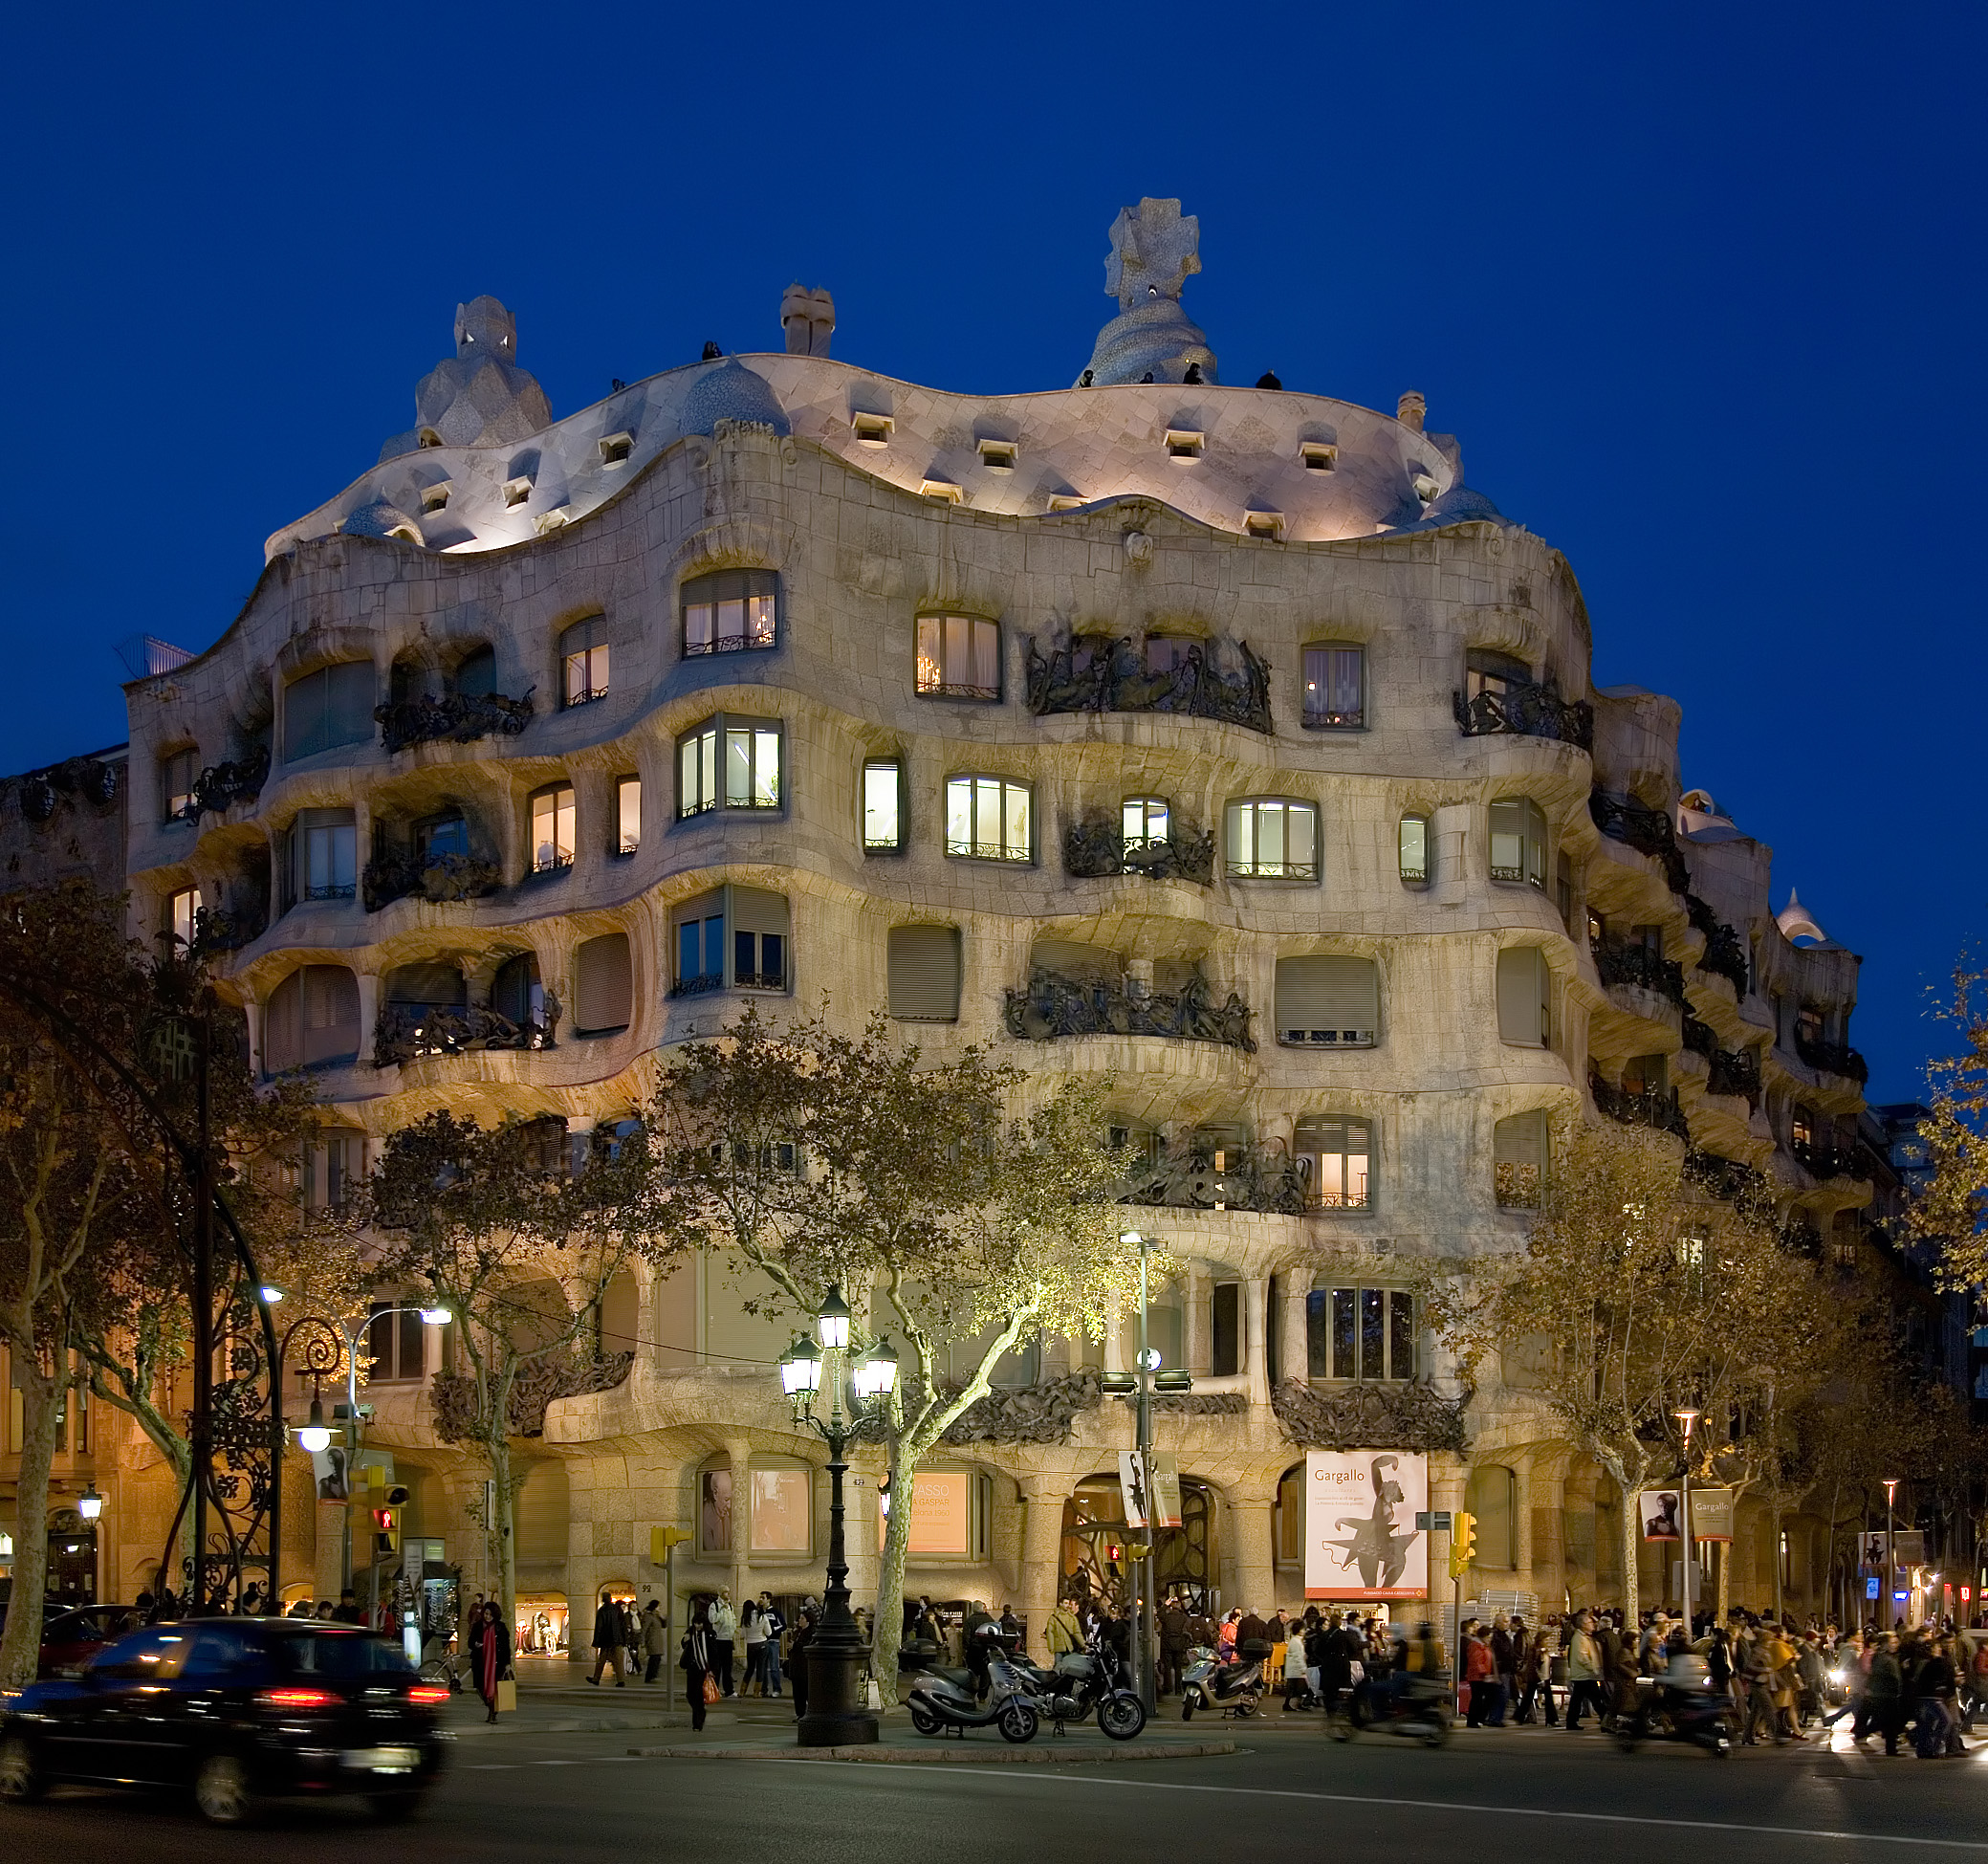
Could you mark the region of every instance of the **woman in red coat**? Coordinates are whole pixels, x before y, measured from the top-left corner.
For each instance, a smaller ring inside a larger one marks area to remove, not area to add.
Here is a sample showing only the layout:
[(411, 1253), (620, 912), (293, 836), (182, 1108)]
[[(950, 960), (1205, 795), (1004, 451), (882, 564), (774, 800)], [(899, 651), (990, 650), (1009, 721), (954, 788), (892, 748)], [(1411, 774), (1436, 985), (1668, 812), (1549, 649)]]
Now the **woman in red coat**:
[(493, 1601), (485, 1606), (485, 1621), (477, 1677), (478, 1690), (488, 1707), (488, 1721), (493, 1724), (497, 1719), (497, 1684), (511, 1673), (512, 1640), (509, 1629), (504, 1623), (498, 1604)]

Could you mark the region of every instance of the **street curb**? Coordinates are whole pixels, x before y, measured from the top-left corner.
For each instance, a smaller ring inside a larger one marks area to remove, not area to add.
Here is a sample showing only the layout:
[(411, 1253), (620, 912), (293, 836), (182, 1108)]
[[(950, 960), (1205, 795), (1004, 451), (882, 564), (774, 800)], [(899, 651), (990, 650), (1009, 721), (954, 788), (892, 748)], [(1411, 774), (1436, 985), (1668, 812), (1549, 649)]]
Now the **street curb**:
[(676, 1746), (630, 1747), (629, 1757), (678, 1759), (724, 1759), (764, 1761), (832, 1761), (867, 1764), (1079, 1765), (1109, 1764), (1234, 1755), (1238, 1750), (1235, 1742), (1222, 1742), (1086, 1749), (984, 1746), (954, 1743), (933, 1746), (903, 1747), (869, 1745), (803, 1749), (795, 1746), (709, 1747)]

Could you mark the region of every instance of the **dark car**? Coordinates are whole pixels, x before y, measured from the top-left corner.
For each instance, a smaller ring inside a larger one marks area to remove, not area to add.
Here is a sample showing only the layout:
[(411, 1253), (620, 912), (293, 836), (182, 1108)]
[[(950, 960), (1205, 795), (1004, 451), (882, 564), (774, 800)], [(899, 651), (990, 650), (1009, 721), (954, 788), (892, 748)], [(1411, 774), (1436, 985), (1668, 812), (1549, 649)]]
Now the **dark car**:
[(190, 1789), (201, 1813), (215, 1824), (236, 1824), (250, 1816), (264, 1796), (364, 1793), (382, 1817), (413, 1814), (441, 1768), (444, 1740), (435, 1718), (447, 1688), (423, 1683), (400, 1648), (358, 1628), (301, 1621), (223, 1618), (161, 1624), (130, 1633), (100, 1650), (75, 1678), (38, 1680), (7, 1704), (0, 1721), (0, 1799), (33, 1800), (61, 1781)]
[(37, 1676), (43, 1678), (76, 1676), (97, 1652), (119, 1636), (141, 1626), (144, 1616), (136, 1607), (111, 1605), (71, 1608), (49, 1619), (44, 1627)]

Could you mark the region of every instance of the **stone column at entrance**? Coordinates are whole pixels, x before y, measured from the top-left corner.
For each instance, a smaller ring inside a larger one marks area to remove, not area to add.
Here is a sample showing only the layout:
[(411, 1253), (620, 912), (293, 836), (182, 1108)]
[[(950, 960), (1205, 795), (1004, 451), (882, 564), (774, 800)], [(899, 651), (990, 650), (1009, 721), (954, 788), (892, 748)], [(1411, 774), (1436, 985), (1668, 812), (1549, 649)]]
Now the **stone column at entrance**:
[[(1431, 1510), (1455, 1512), (1465, 1507), (1468, 1488), (1468, 1471), (1461, 1459), (1452, 1454), (1439, 1453), (1429, 1456), (1428, 1468)], [(1455, 1584), (1449, 1574), (1450, 1536), (1437, 1534), (1430, 1536), (1430, 1599), (1431, 1622), (1440, 1623), (1440, 1611), (1446, 1604), (1453, 1608), (1456, 1598)], [(1474, 1589), (1475, 1576), (1465, 1577), (1466, 1596)]]
[(1061, 1573), (1062, 1527), (1067, 1483), (1061, 1479), (1039, 1477), (1023, 1479), (1019, 1485), (1026, 1507), (1021, 1557), (1020, 1594), (1028, 1624), (1030, 1656), (1047, 1664), (1046, 1625), (1057, 1599)]
[(1212, 1348), (1210, 1319), (1211, 1289), (1209, 1277), (1202, 1267), (1195, 1265), (1189, 1268), (1186, 1279), (1185, 1355), (1187, 1370), (1195, 1377), (1206, 1377), (1212, 1374)]
[(1223, 1600), (1224, 1610), (1234, 1605), (1267, 1618), (1276, 1607), (1273, 1532), (1273, 1501), (1242, 1500), (1231, 1504), (1235, 1524), (1237, 1597)]
[[(751, 1447), (749, 1439), (730, 1439), (725, 1446), (732, 1480), (731, 1526), (731, 1568), (729, 1585), (732, 1606), (735, 1612), (747, 1595), (751, 1578)], [(738, 1678), (743, 1647), (739, 1645), (734, 1656), (734, 1682)]]
[(1249, 1401), (1254, 1406), (1267, 1406), (1269, 1399), (1267, 1358), (1267, 1327), (1268, 1277), (1253, 1274), (1244, 1283), (1245, 1370)]
[(1309, 1378), (1307, 1312), (1308, 1278), (1302, 1271), (1287, 1272), (1279, 1280), (1279, 1379), (1304, 1381)]

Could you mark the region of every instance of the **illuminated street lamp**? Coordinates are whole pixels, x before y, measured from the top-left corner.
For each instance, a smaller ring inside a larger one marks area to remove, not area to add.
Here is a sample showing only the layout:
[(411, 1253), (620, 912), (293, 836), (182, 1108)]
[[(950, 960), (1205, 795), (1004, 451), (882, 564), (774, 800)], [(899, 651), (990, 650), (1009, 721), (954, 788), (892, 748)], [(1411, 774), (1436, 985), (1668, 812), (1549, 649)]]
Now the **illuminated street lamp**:
[(96, 1490), (93, 1480), (77, 1502), (77, 1512), (83, 1521), (95, 1524), (101, 1515), (104, 1505), (104, 1498)]
[(1693, 1616), (1693, 1565), (1694, 1546), (1692, 1533), (1690, 1497), (1690, 1460), (1692, 1433), (1700, 1414), (1694, 1407), (1679, 1407), (1673, 1414), (1683, 1430), (1683, 1474), (1681, 1485), (1681, 1526), (1683, 1556), (1682, 1586), (1684, 1618), (1687, 1638), (1694, 1634)]

